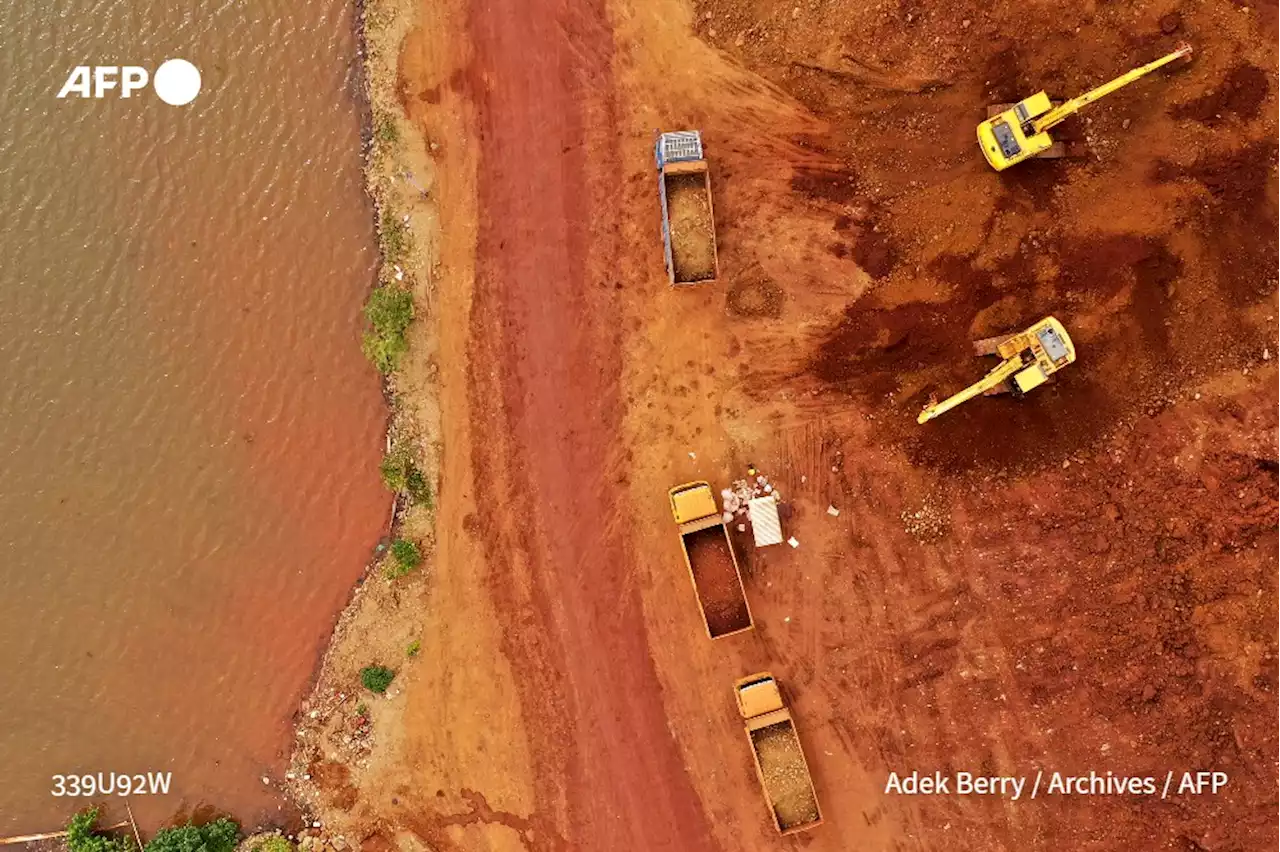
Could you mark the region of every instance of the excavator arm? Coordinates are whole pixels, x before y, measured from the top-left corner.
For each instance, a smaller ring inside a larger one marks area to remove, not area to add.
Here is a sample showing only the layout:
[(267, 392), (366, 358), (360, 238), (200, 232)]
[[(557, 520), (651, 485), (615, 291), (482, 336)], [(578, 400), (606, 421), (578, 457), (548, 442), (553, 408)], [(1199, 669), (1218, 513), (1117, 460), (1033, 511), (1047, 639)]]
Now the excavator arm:
[(925, 408), (918, 417), (918, 423), (922, 424), (945, 413), (967, 401), (1000, 385), (1017, 373), (1025, 366), (1020, 355), (1015, 355), (1000, 364), (982, 379), (948, 398)]
[(1044, 132), (1055, 126), (1087, 105), (1109, 94), (1174, 61), (1192, 53), (1191, 45), (1182, 44), (1177, 50), (1141, 67), (1132, 70), (1092, 90), (1065, 102), (1032, 121), (1032, 127), (1036, 133)]

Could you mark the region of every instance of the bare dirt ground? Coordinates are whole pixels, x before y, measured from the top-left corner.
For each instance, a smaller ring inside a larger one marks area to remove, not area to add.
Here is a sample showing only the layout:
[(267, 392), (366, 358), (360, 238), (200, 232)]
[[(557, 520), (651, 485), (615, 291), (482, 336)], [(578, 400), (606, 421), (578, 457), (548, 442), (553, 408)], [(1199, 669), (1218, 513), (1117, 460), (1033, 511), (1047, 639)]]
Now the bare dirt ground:
[[(1228, 2), (1122, 4), (850, 2), (430, 0), (400, 51), (398, 98), (436, 158), (439, 237), (435, 322), (444, 446), (436, 553), (429, 582), (417, 592), (422, 655), (404, 669), (366, 760), (320, 791), (328, 829), (364, 849), (519, 850), (721, 849), (1250, 850), (1275, 847), (1277, 722), (1276, 9)], [(769, 474), (792, 509), (786, 528), (801, 544), (755, 552), (740, 538), (756, 631), (715, 644), (705, 638), (665, 498), (670, 485), (701, 477), (722, 488), (751, 463)], [(730, 689), (736, 677), (769, 668), (789, 692), (827, 823), (780, 842), (766, 814)], [(701, 128), (710, 155), (722, 280), (687, 292), (665, 287), (651, 147), (656, 129)], [(1168, 51), (1184, 38), (1198, 48), (1192, 64), (1139, 82), (1061, 127), (1074, 157), (992, 173), (972, 136), (986, 105), (1034, 93), (1067, 96)], [(1227, 790), (1204, 797), (910, 798), (883, 794), (889, 770), (1033, 773), (1038, 769), (1139, 775), (1212, 768), (1231, 773)], [(967, 342), (1052, 313), (1073, 333), (1080, 361), (1026, 400), (980, 399), (922, 428), (914, 418), (930, 394), (955, 391), (983, 373)]]

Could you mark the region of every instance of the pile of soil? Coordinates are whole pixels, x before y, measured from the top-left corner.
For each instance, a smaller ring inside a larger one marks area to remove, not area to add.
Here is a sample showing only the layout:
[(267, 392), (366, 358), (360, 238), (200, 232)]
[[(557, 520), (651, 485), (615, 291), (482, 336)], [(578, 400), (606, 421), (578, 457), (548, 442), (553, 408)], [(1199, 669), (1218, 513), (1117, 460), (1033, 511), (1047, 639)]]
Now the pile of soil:
[(757, 752), (765, 784), (770, 793), (777, 818), (785, 830), (816, 820), (820, 814), (798, 740), (790, 723), (783, 722), (752, 732), (751, 736)]
[(711, 635), (718, 636), (745, 628), (750, 625), (750, 616), (735, 567), (729, 543), (721, 527), (715, 526), (685, 536), (685, 542), (699, 596)]
[(1263, 69), (1247, 63), (1242, 63), (1232, 68), (1220, 85), (1208, 92), (1186, 103), (1177, 105), (1170, 109), (1170, 115), (1176, 118), (1188, 118), (1210, 126), (1217, 126), (1230, 116), (1246, 122), (1256, 118), (1269, 92), (1269, 73)]
[(706, 176), (701, 174), (678, 174), (665, 177), (673, 263), (676, 281), (689, 282), (712, 278), (715, 274), (715, 241), (710, 198), (707, 189)]

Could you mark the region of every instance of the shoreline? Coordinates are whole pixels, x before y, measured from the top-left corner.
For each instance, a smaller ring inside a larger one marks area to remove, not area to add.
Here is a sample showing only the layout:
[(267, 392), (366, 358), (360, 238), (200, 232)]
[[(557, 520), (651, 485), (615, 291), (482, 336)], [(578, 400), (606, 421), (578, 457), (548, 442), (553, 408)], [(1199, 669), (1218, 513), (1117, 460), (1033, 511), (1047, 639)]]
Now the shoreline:
[[(364, 709), (370, 704), (387, 704), (402, 692), (396, 683), (381, 697), (362, 689), (356, 669), (374, 645), (388, 658), (393, 648), (400, 650), (398, 658), (381, 661), (391, 666), (404, 663), (414, 616), (401, 602), (421, 589), (434, 564), (434, 506), (415, 506), (402, 491), (392, 495), (386, 526), (338, 617), (293, 718), (294, 744), (281, 789), (303, 822), (296, 841), (301, 849), (346, 849), (346, 838), (327, 832), (334, 803), (325, 800), (333, 790), (351, 789), (346, 779), (368, 757), (375, 729), (395, 724), (390, 720), (375, 724), (386, 708)], [(432, 262), (420, 219), (431, 217), (429, 194), (405, 166), (415, 145), (430, 166), (426, 144), (393, 100), (399, 47), (416, 22), (416, 0), (355, 0), (356, 74), (365, 191), (371, 200), (379, 256), (372, 290), (392, 282), (414, 293), (414, 319), (407, 333), (411, 347), (394, 370), (379, 376), (387, 410), (385, 451), (408, 445), (434, 493), (439, 479), (439, 420), (421, 416), (423, 406), (438, 413), (437, 389), (432, 381), (435, 334), (426, 307), (433, 295)], [(388, 559), (386, 546), (402, 533), (420, 542), (424, 562), (413, 574), (393, 580), (377, 575)], [(388, 257), (382, 225), (389, 215), (404, 223), (410, 244), (398, 263)], [(365, 622), (377, 613), (379, 627), (376, 636)], [(388, 625), (387, 612), (400, 616)]]

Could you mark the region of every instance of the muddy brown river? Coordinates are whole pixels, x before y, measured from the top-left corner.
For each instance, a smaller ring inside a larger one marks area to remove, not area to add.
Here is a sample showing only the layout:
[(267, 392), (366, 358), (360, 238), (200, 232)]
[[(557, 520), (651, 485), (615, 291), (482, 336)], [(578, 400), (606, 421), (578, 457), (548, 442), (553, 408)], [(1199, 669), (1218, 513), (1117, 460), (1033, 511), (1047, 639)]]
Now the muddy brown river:
[[(384, 524), (389, 500), (376, 477), (384, 415), (377, 379), (359, 353), (360, 308), (374, 264), (371, 214), (361, 186), (353, 8), (342, 1), (166, 4), (151, 0), (79, 0), (51, 5), (22, 0), (0, 8), (0, 196), (4, 201), (0, 249), (0, 682), (0, 835), (57, 830), (73, 812), (97, 801), (113, 821), (125, 813), (120, 795), (60, 796), (57, 774), (171, 772), (169, 794), (135, 793), (128, 800), (145, 831), (200, 808), (228, 811), (250, 824), (288, 818), (275, 788), (291, 745), (290, 719), (335, 619)], [(170, 56), (188, 59), (202, 71), (203, 90), (188, 107), (167, 106), (148, 88), (127, 99), (56, 98), (73, 67), (86, 64), (157, 66)]]

